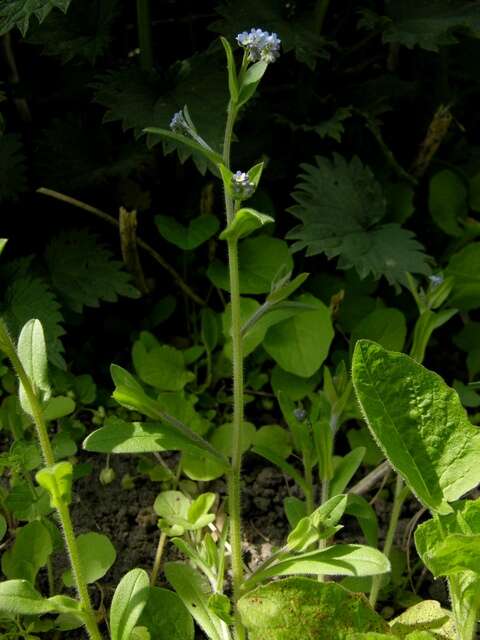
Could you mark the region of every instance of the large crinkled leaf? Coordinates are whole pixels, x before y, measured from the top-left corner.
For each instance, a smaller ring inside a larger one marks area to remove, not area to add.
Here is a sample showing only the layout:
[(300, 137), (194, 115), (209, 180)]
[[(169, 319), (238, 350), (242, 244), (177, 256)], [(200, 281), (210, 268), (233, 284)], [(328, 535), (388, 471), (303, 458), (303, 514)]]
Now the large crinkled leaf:
[(49, 13), (55, 8), (59, 9), (66, 12), (72, 0), (3, 0), (0, 4), (0, 36), (6, 33), (15, 27), (19, 29), (23, 36), (27, 32), (31, 17), (35, 16), (40, 23), (44, 20)]
[(297, 60), (306, 64), (313, 69), (316, 61), (320, 57), (329, 57), (325, 48), (325, 41), (316, 31), (312, 11), (302, 9), (301, 5), (291, 3), (287, 5), (281, 0), (263, 0), (259, 3), (255, 0), (245, 0), (238, 2), (231, 0), (226, 0), (216, 9), (221, 19), (213, 23), (210, 28), (233, 42), (238, 33), (256, 26), (271, 32), (276, 32), (282, 41), (282, 51), (286, 53), (294, 50)]
[(250, 640), (270, 640), (315, 639), (344, 640), (347, 632), (364, 631), (374, 631), (388, 633), (389, 629), (388, 625), (369, 605), (366, 599), (362, 594), (350, 592), (341, 586), (332, 582), (324, 583), (305, 578), (290, 578), (259, 587), (241, 598), (238, 605), (242, 621), (248, 631)]
[(480, 242), (476, 242), (466, 246), (451, 257), (445, 273), (448, 276), (454, 276), (454, 284), (449, 303), (463, 311), (468, 311), (480, 307)]
[(350, 162), (336, 153), (331, 162), (328, 158), (316, 157), (316, 165), (303, 164), (299, 182), (293, 194), (296, 204), (288, 210), (302, 222), (288, 233), (288, 237), (295, 240), (294, 250), (306, 250), (307, 257), (323, 253), (329, 258), (339, 257), (338, 267), (345, 270), (354, 266), (362, 279), (371, 274), (377, 280), (383, 275), (393, 285), (397, 286), (406, 282), (405, 272), (426, 274), (430, 272), (423, 249), (411, 232), (394, 223), (379, 224), (386, 213), (386, 200), (382, 189), (370, 170), (355, 156)]
[(110, 250), (98, 242), (97, 236), (84, 230), (62, 232), (51, 241), (46, 250), (45, 256), (49, 271), (52, 284), (74, 311), (81, 313), (84, 306), (98, 307), (101, 300), (115, 303), (120, 295), (132, 298), (138, 297), (139, 293), (131, 283), (131, 276), (124, 270), (121, 262), (114, 259)]
[(438, 638), (451, 639), (455, 638), (455, 627), (451, 612), (442, 608), (439, 602), (432, 600), (425, 600), (411, 607), (395, 618), (390, 623), (393, 633), (401, 637), (411, 638), (411, 633), (430, 630), (433, 633), (432, 638)]
[(112, 39), (112, 27), (118, 12), (118, 0), (84, 0), (80, 2), (74, 2), (70, 10), (66, 14), (56, 11), (51, 13), (41, 26), (33, 25), (28, 35), (27, 42), (43, 46), (43, 54), (59, 56), (65, 64), (76, 57), (85, 59), (93, 65), (98, 58), (105, 54)]
[(380, 18), (368, 12), (364, 24), (372, 26), (380, 20), (383, 27), (383, 42), (399, 43), (411, 49), (417, 46), (430, 51), (438, 51), (441, 46), (458, 43), (460, 35), (477, 37), (480, 33), (480, 6), (478, 2), (469, 2), (465, 0), (391, 0), (386, 6), (387, 16)]
[(480, 430), (471, 424), (456, 392), (447, 385), (440, 376), (428, 370), (406, 355), (388, 351), (376, 343), (362, 340), (357, 343), (353, 358), (353, 383), (364, 415), (372, 434), (392, 465), (404, 478), (410, 488), (425, 506), (434, 512), (447, 513), (452, 510), (448, 503), (456, 500), (480, 482)]
[[(221, 151), (223, 143), (223, 136), (228, 98), (228, 88), (223, 57), (210, 53), (204, 53), (174, 64), (160, 80), (158, 74), (142, 72), (135, 67), (112, 71), (98, 78), (95, 84), (95, 99), (107, 109), (105, 121), (121, 121), (124, 129), (133, 128), (137, 136), (142, 134), (143, 129), (150, 127), (168, 129), (172, 116), (186, 105), (199, 134), (214, 150)], [(164, 143), (164, 150), (168, 152), (176, 148), (182, 162), (193, 154), (184, 144), (169, 141)], [(202, 173), (206, 172), (207, 165), (205, 157), (195, 152), (193, 156), (197, 166)], [(152, 144), (160, 140), (159, 136), (150, 133), (147, 140)]]
[(16, 134), (8, 134), (4, 135), (0, 135), (0, 202), (5, 201), (14, 201), (18, 199), (18, 196), (26, 190), (26, 174), (25, 157), (21, 140)]
[(41, 323), (45, 334), (48, 357), (51, 363), (61, 368), (65, 368), (65, 362), (63, 356), (64, 348), (59, 338), (65, 333), (62, 327), (63, 317), (60, 311), (60, 305), (47, 283), (42, 278), (31, 278), (25, 274), (15, 278), (6, 291), (2, 313), (6, 322), (13, 335), (17, 337), (25, 323), (33, 317), (37, 318)]

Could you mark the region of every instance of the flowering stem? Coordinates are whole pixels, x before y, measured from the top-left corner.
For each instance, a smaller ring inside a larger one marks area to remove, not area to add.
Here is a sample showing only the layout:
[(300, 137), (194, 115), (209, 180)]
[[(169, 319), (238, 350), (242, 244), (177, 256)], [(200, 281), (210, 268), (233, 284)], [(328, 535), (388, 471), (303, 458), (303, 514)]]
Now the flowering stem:
[(318, 0), (315, 7), (314, 14), (315, 23), (315, 27), (317, 34), (321, 34), (323, 27), (326, 15), (330, 2), (330, 0)]
[(153, 67), (152, 24), (151, 23), (150, 0), (137, 0), (137, 24), (140, 54), (140, 64), (142, 69), (146, 71), (151, 71)]
[[(245, 630), (240, 620), (236, 605), (240, 596), (240, 592), (243, 581), (243, 566), (241, 540), (241, 465), (242, 461), (241, 438), (244, 410), (243, 348), (241, 327), (238, 246), (236, 239), (230, 239), (228, 243), (229, 275), (230, 279), (231, 325), (233, 372), (233, 418), (232, 441), (232, 465), (228, 480), (228, 498), (230, 522), (231, 563), (233, 579), (233, 594), (235, 609), (235, 636), (237, 640), (245, 640)], [(234, 124), (238, 110), (235, 104), (230, 102), (228, 109), (223, 151), (223, 162), (226, 167), (230, 167), (230, 151)], [(233, 200), (225, 190), (225, 204), (227, 224), (233, 219), (235, 208)]]

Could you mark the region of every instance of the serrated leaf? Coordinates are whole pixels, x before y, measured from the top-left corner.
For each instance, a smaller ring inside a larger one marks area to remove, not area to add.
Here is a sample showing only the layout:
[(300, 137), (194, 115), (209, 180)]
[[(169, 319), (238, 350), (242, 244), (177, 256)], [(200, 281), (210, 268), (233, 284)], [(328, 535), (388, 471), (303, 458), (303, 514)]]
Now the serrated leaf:
[(212, 237), (217, 231), (220, 225), (218, 218), (212, 215), (205, 214), (191, 220), (187, 227), (180, 223), (174, 218), (170, 216), (159, 215), (155, 216), (155, 223), (160, 234), (169, 242), (186, 251), (191, 251), (204, 243)]
[(283, 4), (277, 0), (264, 0), (260, 3), (253, 0), (245, 0), (240, 3), (230, 0), (226, 0), (215, 10), (222, 18), (211, 25), (211, 29), (223, 35), (233, 42), (237, 34), (245, 30), (249, 30), (253, 25), (257, 25), (264, 29), (276, 32), (281, 39), (283, 52), (295, 51), (296, 59), (314, 69), (316, 61), (319, 57), (328, 57), (325, 48), (325, 40), (315, 31), (313, 16), (311, 11), (295, 7), (294, 15), (289, 17), (285, 16), (285, 9)]
[(436, 374), (426, 369), (406, 355), (388, 351), (373, 342), (357, 341), (353, 359), (353, 382), (364, 416), (373, 435), (393, 466), (424, 505), (434, 512), (447, 513), (451, 511), (449, 504), (477, 485), (480, 480), (480, 431), (471, 425), (456, 393)]
[[(203, 53), (174, 64), (168, 70), (163, 79), (159, 79), (159, 74), (142, 72), (135, 67), (113, 71), (100, 77), (95, 84), (96, 91), (95, 100), (108, 109), (104, 121), (121, 121), (124, 129), (134, 128), (137, 137), (147, 128), (160, 128), (167, 131), (173, 114), (186, 105), (200, 135), (214, 150), (221, 150), (223, 142), (224, 123), (228, 94), (224, 64), (222, 57), (209, 53)], [(180, 142), (169, 141), (163, 144), (166, 154), (176, 148), (182, 163), (193, 153)], [(203, 174), (207, 168), (207, 162), (202, 155), (194, 152), (193, 157), (197, 166)], [(150, 133), (147, 138), (149, 145), (159, 141), (159, 137)], [(205, 100), (207, 94), (209, 99)]]
[[(5, 135), (0, 135), (0, 202), (5, 201), (16, 201), (21, 193), (26, 191), (27, 186), (26, 179), (26, 161), (22, 144), (19, 137), (15, 134), (7, 134)], [(1, 26), (1, 15), (2, 9), (0, 5), (0, 28)]]
[(259, 587), (241, 598), (238, 605), (242, 621), (249, 633), (250, 640), (290, 640), (294, 638), (327, 638), (331, 640), (345, 640), (346, 632), (363, 631), (389, 632), (388, 624), (370, 607), (365, 597), (361, 594), (351, 592), (334, 582), (323, 583), (305, 578), (290, 578)]
[(22, 327), (34, 316), (40, 321), (44, 330), (47, 344), (47, 351), (50, 362), (61, 368), (65, 368), (65, 362), (63, 356), (63, 346), (59, 339), (65, 332), (62, 327), (63, 317), (60, 311), (60, 305), (47, 283), (42, 278), (32, 278), (28, 276), (20, 276), (15, 278), (6, 290), (4, 304), (4, 317), (13, 334), (18, 336)]
[(139, 292), (131, 283), (131, 277), (123, 268), (122, 263), (114, 259), (110, 250), (98, 242), (98, 237), (85, 230), (61, 232), (50, 243), (46, 250), (45, 257), (49, 271), (52, 284), (70, 307), (78, 313), (82, 312), (84, 306), (97, 307), (101, 301), (116, 302), (119, 296), (134, 298), (139, 297)]
[(429, 51), (437, 51), (442, 46), (458, 43), (460, 34), (476, 37), (480, 34), (480, 8), (477, 3), (470, 3), (463, 0), (455, 0), (447, 2), (440, 0), (392, 0), (388, 6), (388, 21), (383, 36), (384, 42), (392, 42), (401, 44), (411, 49), (418, 46)]
[(15, 27), (19, 29), (24, 37), (28, 29), (31, 17), (35, 16), (40, 24), (55, 7), (64, 12), (66, 12), (72, 0), (4, 0), (0, 6), (0, 36), (6, 33)]
[(301, 165), (303, 172), (292, 196), (297, 203), (288, 210), (302, 223), (290, 231), (287, 237), (296, 240), (293, 250), (305, 250), (307, 257), (323, 253), (329, 258), (339, 257), (338, 267), (342, 269), (355, 268), (362, 279), (371, 274), (377, 280), (383, 275), (394, 287), (406, 283), (405, 272), (426, 274), (430, 272), (422, 247), (414, 238), (413, 233), (395, 224), (379, 224), (386, 214), (386, 202), (384, 193), (370, 170), (355, 157), (349, 162), (335, 153), (332, 161), (321, 157), (316, 157), (316, 165)]
[(52, 12), (41, 26), (33, 25), (28, 34), (27, 41), (34, 44), (43, 46), (42, 54), (59, 56), (64, 64), (75, 58), (86, 59), (90, 64), (94, 65), (97, 59), (106, 53), (112, 39), (112, 28), (114, 21), (118, 14), (118, 0), (85, 0), (81, 2), (74, 2), (68, 13)]

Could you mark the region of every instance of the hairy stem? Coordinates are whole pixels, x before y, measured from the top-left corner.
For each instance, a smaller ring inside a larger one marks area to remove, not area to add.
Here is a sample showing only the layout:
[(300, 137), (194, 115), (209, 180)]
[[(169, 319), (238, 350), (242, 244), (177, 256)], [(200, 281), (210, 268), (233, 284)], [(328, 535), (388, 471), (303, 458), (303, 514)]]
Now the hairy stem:
[(146, 71), (151, 71), (153, 67), (152, 27), (150, 5), (150, 0), (137, 0), (137, 24), (140, 54), (140, 64), (142, 69)]
[[(383, 550), (384, 554), (389, 558), (394, 540), (402, 507), (405, 500), (409, 493), (409, 488), (404, 486), (403, 479), (399, 476), (397, 476), (396, 480), (394, 500), (393, 504), (388, 528)], [(374, 576), (372, 580), (372, 588), (370, 594), (369, 601), (373, 609), (375, 607), (378, 597), (382, 580), (382, 576)]]
[[(230, 539), (231, 545), (234, 602), (238, 601), (243, 580), (243, 569), (241, 539), (241, 467), (242, 461), (241, 438), (244, 411), (243, 400), (243, 350), (241, 330), (239, 277), (237, 241), (228, 241), (228, 247), (231, 299), (231, 323), (233, 366), (233, 401), (234, 405), (232, 443), (232, 468), (229, 478)], [(237, 640), (243, 640), (246, 635), (236, 612), (235, 632)]]
[[(66, 546), (81, 606), (84, 616), (85, 625), (91, 640), (102, 640), (91, 604), (86, 583), (82, 571), (76, 538), (74, 534), (68, 505), (64, 503), (61, 499), (57, 499), (57, 511), (64, 534)], [(45, 466), (52, 466), (56, 464), (41, 406), (36, 395), (30, 380), (16, 351), (14, 344), (2, 322), (0, 328), (0, 345), (12, 363), (13, 367), (19, 378), (29, 402)]]

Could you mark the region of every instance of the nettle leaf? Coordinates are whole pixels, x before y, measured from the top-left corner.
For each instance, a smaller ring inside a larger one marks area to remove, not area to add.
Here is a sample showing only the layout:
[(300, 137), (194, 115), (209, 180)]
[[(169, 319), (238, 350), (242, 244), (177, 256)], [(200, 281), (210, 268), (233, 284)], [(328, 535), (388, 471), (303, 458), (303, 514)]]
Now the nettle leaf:
[(167, 241), (184, 250), (193, 250), (207, 241), (218, 231), (220, 224), (218, 218), (210, 214), (206, 214), (197, 217), (189, 222), (188, 226), (184, 226), (171, 216), (159, 215), (155, 216), (155, 223), (159, 232)]
[(263, 29), (276, 32), (282, 41), (282, 51), (286, 53), (294, 50), (297, 60), (304, 63), (314, 69), (316, 59), (328, 57), (325, 47), (325, 40), (315, 31), (312, 11), (300, 11), (296, 6), (291, 16), (285, 15), (285, 4), (280, 0), (264, 0), (260, 3), (253, 0), (245, 0), (241, 3), (230, 0), (226, 0), (215, 10), (223, 17), (211, 25), (211, 29), (225, 36), (229, 41), (234, 42), (237, 34), (245, 30), (249, 30), (254, 25), (258, 25)]
[(257, 588), (240, 599), (238, 605), (242, 621), (249, 633), (250, 640), (290, 640), (294, 638), (329, 638), (329, 640), (344, 640), (346, 633), (355, 631), (389, 633), (389, 626), (369, 605), (366, 599), (362, 594), (350, 592), (341, 586), (332, 582), (324, 583), (305, 578), (291, 578), (271, 583)]
[(339, 257), (338, 267), (345, 270), (354, 266), (362, 279), (371, 274), (377, 280), (383, 275), (393, 285), (406, 284), (405, 272), (425, 274), (431, 273), (422, 247), (411, 232), (394, 223), (379, 224), (386, 214), (386, 200), (382, 189), (370, 170), (355, 156), (350, 162), (336, 153), (331, 160), (321, 157), (316, 157), (316, 165), (301, 164), (303, 172), (292, 196), (297, 203), (288, 210), (302, 223), (290, 231), (287, 237), (297, 241), (293, 246), (294, 251), (306, 249), (306, 255), (311, 256), (323, 253), (329, 258)]
[(357, 343), (353, 358), (353, 382), (364, 416), (373, 435), (395, 469), (399, 472), (422, 503), (433, 512), (446, 513), (452, 511), (448, 503), (456, 500), (480, 482), (480, 431), (471, 424), (456, 392), (445, 384), (440, 376), (426, 369), (406, 355), (388, 351), (377, 344), (362, 340)]
[(448, 265), (445, 271), (446, 276), (454, 276), (454, 284), (449, 303), (463, 311), (467, 311), (478, 308), (480, 304), (480, 241), (468, 245), (451, 257)]
[(117, 302), (119, 295), (134, 298), (139, 297), (139, 292), (131, 283), (131, 277), (123, 268), (122, 263), (114, 259), (110, 250), (98, 242), (98, 236), (85, 230), (78, 230), (59, 233), (46, 249), (45, 257), (49, 271), (52, 284), (72, 309), (78, 313), (82, 312), (84, 306), (98, 307), (100, 301)]
[(417, 46), (430, 51), (438, 51), (441, 46), (454, 44), (459, 42), (459, 35), (464, 35), (476, 37), (480, 34), (480, 8), (477, 3), (466, 2), (465, 0), (450, 0), (446, 2), (442, 0), (392, 0), (388, 5), (388, 20), (384, 23), (386, 27), (383, 34), (384, 42), (399, 43), (411, 49)]
[[(142, 72), (136, 67), (126, 68), (110, 72), (100, 77), (93, 86), (96, 90), (95, 100), (107, 108), (105, 122), (121, 121), (124, 130), (133, 128), (136, 136), (142, 135), (143, 129), (151, 127), (168, 129), (173, 114), (187, 105), (192, 119), (200, 135), (213, 149), (222, 150), (225, 114), (228, 101), (228, 89), (223, 56), (208, 52), (197, 55), (177, 63), (168, 69), (166, 77), (160, 79), (159, 74)], [(164, 141), (164, 150), (168, 153), (176, 148), (182, 163), (193, 153), (182, 142)], [(197, 166), (203, 174), (207, 168), (207, 162), (202, 155), (194, 152), (193, 157)], [(160, 138), (154, 134), (149, 134), (147, 140), (150, 145), (159, 142)]]
[[(8, 134), (4, 135), (0, 135), (0, 202), (5, 201), (16, 201), (21, 193), (26, 191), (27, 186), (26, 179), (26, 161), (23, 149), (23, 145), (18, 135), (14, 134)], [(0, 6), (0, 19), (2, 10)]]
[(118, 0), (83, 0), (83, 2), (74, 2), (67, 14), (56, 11), (51, 13), (41, 27), (35, 24), (28, 33), (27, 41), (34, 44), (43, 46), (42, 54), (59, 56), (64, 64), (77, 57), (86, 59), (90, 64), (94, 65), (97, 59), (106, 53), (111, 41), (113, 23), (118, 11)]
[(49, 13), (55, 8), (57, 8), (64, 12), (66, 12), (72, 0), (4, 0), (0, 6), (0, 36), (8, 32), (16, 26), (21, 32), (24, 37), (28, 29), (31, 17), (35, 16), (40, 23), (44, 20)]
[(6, 290), (3, 309), (3, 316), (13, 335), (18, 336), (22, 328), (32, 317), (36, 317), (41, 323), (45, 334), (48, 357), (51, 363), (61, 368), (65, 368), (65, 362), (63, 356), (64, 348), (59, 338), (66, 333), (61, 325), (63, 318), (59, 304), (49, 285), (42, 278), (34, 278), (27, 275), (16, 277)]

